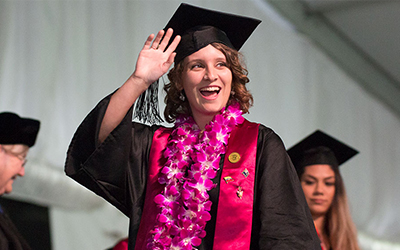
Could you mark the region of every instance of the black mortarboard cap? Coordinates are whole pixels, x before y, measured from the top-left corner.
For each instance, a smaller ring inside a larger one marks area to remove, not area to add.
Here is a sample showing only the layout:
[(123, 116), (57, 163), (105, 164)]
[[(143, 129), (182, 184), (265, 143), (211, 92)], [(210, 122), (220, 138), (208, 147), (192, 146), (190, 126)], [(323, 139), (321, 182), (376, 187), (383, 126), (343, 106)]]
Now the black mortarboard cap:
[(310, 165), (321, 164), (327, 164), (333, 166), (339, 166), (354, 156), (358, 153), (358, 151), (345, 144), (325, 133), (317, 129), (316, 131), (292, 147), (287, 151), (295, 167), (298, 171), (306, 166)]
[(22, 118), (14, 113), (8, 112), (0, 113), (0, 144), (23, 144), (32, 147), (35, 143), (38, 132), (39, 131), (40, 121), (28, 118)]
[(164, 29), (172, 28), (174, 31), (171, 42), (176, 35), (180, 35), (182, 39), (176, 50), (175, 64), (187, 56), (214, 42), (218, 42), (234, 49), (239, 50), (250, 36), (261, 21), (253, 18), (202, 8), (184, 3), (182, 3), (178, 8)]

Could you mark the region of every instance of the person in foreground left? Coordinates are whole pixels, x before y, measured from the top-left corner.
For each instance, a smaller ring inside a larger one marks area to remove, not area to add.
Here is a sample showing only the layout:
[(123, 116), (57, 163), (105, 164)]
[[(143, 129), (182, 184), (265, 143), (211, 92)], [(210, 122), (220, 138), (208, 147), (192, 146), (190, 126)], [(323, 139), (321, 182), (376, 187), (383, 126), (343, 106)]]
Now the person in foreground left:
[[(36, 138), (39, 130), (40, 124), (38, 120), (26, 118), (22, 118), (14, 113), (8, 112), (0, 113), (0, 196), (11, 192), (14, 180), (19, 176), (24, 176), (25, 172), (24, 167), (29, 149), (31, 147), (35, 144)], [(26, 250), (31, 249), (27, 243), (20, 234), (9, 218), (0, 206), (0, 249), (9, 250)]]

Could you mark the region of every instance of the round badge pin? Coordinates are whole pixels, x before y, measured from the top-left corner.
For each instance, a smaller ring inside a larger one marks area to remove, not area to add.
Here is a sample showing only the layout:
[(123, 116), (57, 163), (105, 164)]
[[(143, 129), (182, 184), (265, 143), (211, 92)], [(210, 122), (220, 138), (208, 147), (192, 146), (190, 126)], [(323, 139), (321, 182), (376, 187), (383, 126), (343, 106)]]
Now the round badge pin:
[(230, 154), (228, 158), (228, 160), (232, 163), (237, 163), (240, 159), (241, 158), (239, 154), (240, 153), (234, 152)]

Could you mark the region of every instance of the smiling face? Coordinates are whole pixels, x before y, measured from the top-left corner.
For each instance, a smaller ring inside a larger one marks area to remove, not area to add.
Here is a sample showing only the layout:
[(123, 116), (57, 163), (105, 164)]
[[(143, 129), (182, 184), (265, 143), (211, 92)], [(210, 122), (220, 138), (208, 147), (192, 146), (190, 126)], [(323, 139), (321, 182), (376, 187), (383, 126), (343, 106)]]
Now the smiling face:
[(29, 147), (25, 145), (0, 145), (0, 195), (3, 195), (5, 193), (10, 193), (12, 190), (12, 185), (17, 176), (24, 176), (25, 172), (24, 166), (25, 158), (29, 149)]
[(191, 110), (194, 118), (199, 127), (203, 129), (206, 124), (219, 112), (225, 107), (229, 99), (232, 85), (232, 72), (227, 66), (225, 55), (219, 50), (210, 45), (209, 45), (186, 57), (184, 63), (184, 69), (182, 75), (183, 88), (190, 105)]
[(309, 207), (312, 215), (314, 218), (323, 215), (327, 213), (333, 201), (335, 194), (336, 189), (335, 186), (335, 174), (330, 165), (324, 164), (319, 165), (311, 165), (304, 168), (304, 172), (301, 177), (300, 181)]

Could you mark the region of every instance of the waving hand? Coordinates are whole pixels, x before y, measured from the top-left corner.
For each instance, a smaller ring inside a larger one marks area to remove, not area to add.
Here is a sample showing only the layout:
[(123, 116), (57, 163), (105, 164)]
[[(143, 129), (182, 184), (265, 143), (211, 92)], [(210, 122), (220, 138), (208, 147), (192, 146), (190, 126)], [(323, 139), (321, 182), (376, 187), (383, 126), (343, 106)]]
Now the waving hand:
[(141, 93), (142, 93), (154, 82), (167, 72), (174, 60), (176, 54), (174, 51), (180, 41), (180, 36), (176, 36), (169, 47), (168, 44), (173, 33), (173, 29), (168, 29), (166, 33), (162, 30), (154, 37), (154, 33), (148, 37), (140, 53), (136, 63), (136, 67), (134, 72), (122, 86), (112, 95), (102, 122), (99, 133), (99, 142), (102, 142), (109, 134), (121, 121), (124, 117), (129, 109), (134, 103)]
[[(166, 73), (174, 61), (176, 53), (172, 51), (174, 51), (180, 41), (180, 36), (176, 36), (172, 43), (168, 46), (170, 40), (173, 33), (173, 29), (168, 29), (166, 33), (164, 31), (164, 30), (159, 31), (156, 37), (154, 39), (154, 34), (151, 34), (147, 39), (139, 55), (136, 65), (135, 71), (132, 76), (141, 79), (149, 85), (153, 82), (160, 78), (162, 75)], [(165, 33), (165, 36), (163, 39), (164, 34)]]

